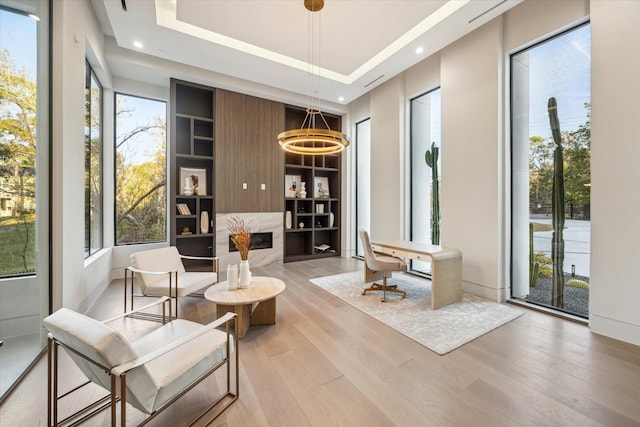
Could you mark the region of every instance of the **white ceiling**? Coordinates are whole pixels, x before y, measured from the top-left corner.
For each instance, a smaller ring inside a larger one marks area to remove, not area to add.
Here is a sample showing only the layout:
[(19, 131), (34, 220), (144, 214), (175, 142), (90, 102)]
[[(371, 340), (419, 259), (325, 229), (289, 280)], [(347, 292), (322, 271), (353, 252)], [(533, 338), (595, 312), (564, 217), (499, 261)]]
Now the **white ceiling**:
[[(321, 12), (311, 13), (306, 10), (302, 0), (125, 0), (127, 11), (123, 10), (122, 0), (91, 0), (106, 35), (113, 36), (119, 49), (127, 49), (255, 83), (340, 104), (346, 104), (514, 6), (523, 0), (327, 0)], [(136, 79), (166, 86), (170, 75), (161, 67), (144, 67), (144, 61), (136, 61)], [(110, 55), (106, 53), (111, 72), (131, 78), (131, 55)], [(142, 43), (142, 48), (134, 47), (136, 41)], [(422, 53), (415, 53), (420, 46)]]

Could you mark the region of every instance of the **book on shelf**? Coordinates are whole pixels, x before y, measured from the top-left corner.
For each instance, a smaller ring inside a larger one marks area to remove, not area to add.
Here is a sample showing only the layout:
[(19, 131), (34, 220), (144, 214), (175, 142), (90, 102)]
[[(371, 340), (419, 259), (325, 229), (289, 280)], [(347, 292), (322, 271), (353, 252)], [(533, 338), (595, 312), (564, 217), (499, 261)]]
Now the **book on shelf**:
[(184, 215), (191, 215), (191, 212), (187, 204), (185, 203), (177, 203), (176, 206), (178, 210), (179, 214)]
[(314, 246), (314, 250), (315, 249), (319, 252), (323, 252), (327, 251), (330, 247), (329, 245), (325, 244), (320, 244), (322, 245), (318, 245)]

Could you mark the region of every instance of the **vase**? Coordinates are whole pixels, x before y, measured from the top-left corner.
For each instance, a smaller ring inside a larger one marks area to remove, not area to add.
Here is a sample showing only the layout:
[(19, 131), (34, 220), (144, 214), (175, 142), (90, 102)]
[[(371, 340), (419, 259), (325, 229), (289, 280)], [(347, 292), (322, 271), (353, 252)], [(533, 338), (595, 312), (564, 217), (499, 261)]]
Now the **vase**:
[(183, 195), (188, 196), (194, 195), (193, 194), (193, 189), (191, 185), (191, 177), (186, 177), (185, 180), (185, 185), (183, 189)]
[(291, 211), (286, 211), (285, 216), (285, 228), (287, 229), (291, 229), (292, 227), (292, 215)]
[(251, 274), (248, 260), (241, 260), (239, 271), (239, 276), (238, 287), (242, 289), (244, 288), (248, 288), (250, 284), (251, 280)]
[(238, 288), (238, 269), (236, 264), (229, 264), (227, 270), (227, 279), (228, 289), (230, 290), (234, 290)]
[(300, 189), (298, 192), (300, 198), (306, 198), (307, 194), (306, 187), (306, 182), (301, 182), (300, 185)]
[(209, 218), (208, 211), (203, 211), (201, 212), (200, 225), (200, 229), (202, 234), (207, 234), (209, 230)]
[(329, 222), (328, 227), (330, 228), (334, 226), (334, 214), (335, 213), (331, 212), (329, 214)]

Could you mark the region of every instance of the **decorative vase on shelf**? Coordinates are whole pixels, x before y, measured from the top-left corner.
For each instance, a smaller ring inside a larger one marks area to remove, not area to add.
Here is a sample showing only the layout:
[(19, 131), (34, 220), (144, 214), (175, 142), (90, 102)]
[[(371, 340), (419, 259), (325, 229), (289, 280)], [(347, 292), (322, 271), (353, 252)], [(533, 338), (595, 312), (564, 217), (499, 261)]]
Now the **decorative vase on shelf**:
[(301, 182), (300, 185), (300, 189), (298, 192), (300, 198), (306, 198), (307, 194), (306, 187), (306, 182)]
[(188, 196), (194, 195), (193, 194), (193, 189), (191, 185), (191, 177), (186, 177), (185, 180), (185, 185), (183, 189), (183, 195)]
[(203, 211), (201, 212), (200, 225), (200, 230), (202, 234), (207, 234), (209, 230), (209, 216), (208, 211)]
[(291, 211), (286, 211), (285, 216), (285, 228), (287, 229), (291, 229), (292, 227), (292, 215)]
[(227, 270), (227, 279), (228, 289), (230, 290), (234, 290), (238, 288), (238, 269), (236, 264), (229, 264)]
[(334, 226), (334, 214), (335, 213), (331, 212), (329, 214), (329, 222), (328, 227), (330, 227), (330, 228)]
[(249, 266), (249, 260), (241, 260), (239, 271), (239, 276), (238, 287), (242, 289), (249, 287), (251, 280), (251, 274)]

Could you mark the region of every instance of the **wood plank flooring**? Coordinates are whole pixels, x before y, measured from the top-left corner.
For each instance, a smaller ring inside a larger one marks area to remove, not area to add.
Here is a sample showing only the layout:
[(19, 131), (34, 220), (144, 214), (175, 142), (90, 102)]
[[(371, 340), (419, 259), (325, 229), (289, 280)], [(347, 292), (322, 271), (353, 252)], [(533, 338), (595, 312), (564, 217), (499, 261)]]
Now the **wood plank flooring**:
[[(640, 348), (591, 333), (586, 326), (530, 310), (517, 319), (441, 357), (310, 283), (307, 279), (362, 269), (362, 262), (353, 259), (327, 258), (319, 260), (252, 268), (253, 274), (277, 277), (286, 282), (287, 290), (277, 298), (277, 325), (252, 326), (240, 344), (240, 399), (211, 425), (218, 426), (367, 426), (640, 426)], [(0, 426), (46, 426), (46, 364), (43, 358), (0, 407)], [(206, 404), (208, 397), (222, 388), (224, 377), (218, 376), (200, 385), (152, 422), (151, 426), (181, 426)], [(99, 319), (107, 318), (121, 311), (122, 283), (114, 280), (89, 314)], [(181, 317), (208, 323), (215, 318), (215, 305), (202, 299), (188, 298), (180, 305)], [(86, 422), (88, 426), (108, 425), (110, 417), (106, 413)], [(127, 418), (138, 423), (145, 416), (132, 409)]]

